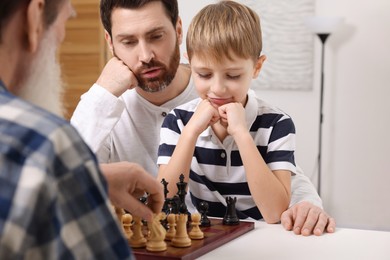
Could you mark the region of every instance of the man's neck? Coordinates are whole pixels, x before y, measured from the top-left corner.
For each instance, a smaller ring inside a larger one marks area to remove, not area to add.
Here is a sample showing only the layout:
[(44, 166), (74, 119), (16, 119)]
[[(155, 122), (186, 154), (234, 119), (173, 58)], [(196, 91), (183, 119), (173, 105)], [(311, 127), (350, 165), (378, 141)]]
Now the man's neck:
[(9, 87), (10, 85), (13, 74), (14, 66), (16, 57), (12, 57), (11, 58), (9, 49), (5, 45), (1, 45), (3, 46), (0, 46), (0, 77), (3, 83), (6, 87)]
[(170, 84), (164, 89), (162, 91), (151, 93), (144, 91), (140, 88), (136, 88), (137, 93), (147, 100), (151, 103), (157, 106), (160, 106), (176, 97), (182, 93), (186, 88), (189, 83), (191, 71), (188, 65), (180, 64), (174, 78)]

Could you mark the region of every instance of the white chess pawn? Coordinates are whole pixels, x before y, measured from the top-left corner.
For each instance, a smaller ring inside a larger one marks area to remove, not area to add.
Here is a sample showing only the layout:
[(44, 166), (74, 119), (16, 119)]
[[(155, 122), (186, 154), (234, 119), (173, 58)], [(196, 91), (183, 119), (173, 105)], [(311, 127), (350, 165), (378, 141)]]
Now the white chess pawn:
[(141, 217), (135, 216), (134, 215), (133, 233), (132, 237), (130, 239), (129, 243), (131, 247), (136, 248), (141, 248), (146, 246), (146, 243), (147, 241), (142, 232), (142, 226), (143, 226)]
[(133, 219), (131, 214), (125, 213), (127, 214), (122, 215), (121, 222), (122, 223), (125, 234), (126, 237), (128, 242), (130, 242), (130, 240), (133, 235), (133, 233), (131, 229)]
[(192, 228), (191, 230), (188, 234), (191, 239), (202, 239), (204, 238), (204, 234), (199, 227), (201, 223), (200, 224), (201, 215), (198, 213), (193, 213), (191, 216), (192, 224), (191, 222)]
[(173, 239), (176, 233), (176, 222), (175, 224), (176, 219), (176, 215), (174, 214), (170, 214), (167, 216), (168, 226), (168, 230), (166, 234), (165, 240), (167, 240), (169, 241)]

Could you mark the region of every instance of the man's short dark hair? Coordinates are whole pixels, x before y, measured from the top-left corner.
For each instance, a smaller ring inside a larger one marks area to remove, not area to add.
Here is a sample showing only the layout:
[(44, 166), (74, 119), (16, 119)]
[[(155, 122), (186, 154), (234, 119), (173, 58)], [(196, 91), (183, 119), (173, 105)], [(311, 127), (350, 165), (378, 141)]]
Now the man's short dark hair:
[(158, 1), (162, 2), (166, 12), (167, 16), (170, 18), (174, 28), (178, 19), (178, 5), (177, 0), (101, 0), (100, 5), (100, 12), (101, 20), (105, 30), (112, 36), (111, 28), (112, 30), (111, 18), (112, 12), (114, 8), (135, 9), (140, 8), (149, 3), (154, 1)]

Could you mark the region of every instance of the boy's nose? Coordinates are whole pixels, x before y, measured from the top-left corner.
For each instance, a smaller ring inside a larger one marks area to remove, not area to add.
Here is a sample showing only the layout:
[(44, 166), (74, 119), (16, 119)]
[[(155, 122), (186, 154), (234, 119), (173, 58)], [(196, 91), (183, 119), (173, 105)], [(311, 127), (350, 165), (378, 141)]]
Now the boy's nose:
[(217, 77), (213, 80), (213, 81), (210, 88), (212, 92), (218, 95), (223, 94), (226, 90), (225, 86), (224, 88), (224, 84), (223, 80)]

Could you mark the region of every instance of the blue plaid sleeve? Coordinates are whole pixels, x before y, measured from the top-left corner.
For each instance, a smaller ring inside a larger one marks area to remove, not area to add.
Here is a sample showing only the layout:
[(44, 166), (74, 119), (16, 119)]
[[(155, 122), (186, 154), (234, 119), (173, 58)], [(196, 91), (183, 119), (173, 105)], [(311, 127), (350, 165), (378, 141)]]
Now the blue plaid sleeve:
[(5, 93), (0, 93), (0, 259), (132, 259), (131, 251), (114, 216), (108, 199), (106, 183), (100, 171), (95, 157), (74, 129), (65, 121)]

